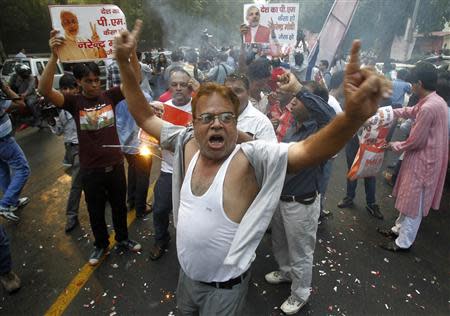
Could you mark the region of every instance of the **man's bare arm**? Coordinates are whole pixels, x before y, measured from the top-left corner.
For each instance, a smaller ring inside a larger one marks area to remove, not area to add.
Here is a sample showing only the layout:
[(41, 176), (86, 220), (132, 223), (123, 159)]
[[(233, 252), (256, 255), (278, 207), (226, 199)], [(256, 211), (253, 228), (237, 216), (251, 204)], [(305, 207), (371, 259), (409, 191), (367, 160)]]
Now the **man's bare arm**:
[(64, 103), (64, 95), (60, 92), (54, 89), (53, 88), (53, 81), (54, 75), (56, 71), (58, 58), (56, 53), (57, 47), (63, 45), (63, 39), (57, 38), (56, 35), (58, 33), (55, 29), (50, 32), (50, 37), (49, 44), (51, 51), (51, 55), (49, 60), (43, 72), (38, 86), (38, 90), (40, 94), (48, 99), (52, 103), (56, 106), (62, 107)]
[[(328, 125), (315, 134), (302, 141), (290, 146), (288, 154), (288, 172), (296, 172), (303, 168), (315, 165), (331, 157), (339, 151), (353, 136), (364, 122), (375, 113), (378, 107), (378, 103), (382, 96), (386, 96), (390, 91), (390, 83), (382, 77), (369, 70), (361, 70), (359, 64), (359, 51), (360, 45), (359, 41), (355, 41), (352, 46), (350, 62), (347, 66), (344, 82), (345, 102), (345, 112), (340, 114)], [(289, 78), (285, 77), (286, 83), (279, 88), (289, 91), (296, 92), (300, 91), (298, 83), (293, 75), (289, 74)]]
[(160, 140), (161, 133), (161, 129), (163, 125), (163, 121), (155, 115), (151, 107), (148, 106), (148, 103), (140, 87), (135, 74), (135, 70), (131, 64), (130, 56), (133, 52), (135, 41), (141, 29), (142, 21), (137, 20), (132, 32), (124, 31), (119, 37), (115, 39), (115, 56), (119, 67), (122, 85), (122, 91), (127, 101), (129, 110), (137, 124), (141, 128), (150, 135)]

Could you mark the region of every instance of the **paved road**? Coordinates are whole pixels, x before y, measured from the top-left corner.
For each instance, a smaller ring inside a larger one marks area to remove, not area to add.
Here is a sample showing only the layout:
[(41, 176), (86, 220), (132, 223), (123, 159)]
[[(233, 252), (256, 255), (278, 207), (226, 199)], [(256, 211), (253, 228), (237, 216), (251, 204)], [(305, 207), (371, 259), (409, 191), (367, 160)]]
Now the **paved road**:
[[(67, 235), (63, 232), (65, 221), (65, 204), (70, 182), (62, 167), (63, 149), (62, 140), (46, 131), (28, 130), (19, 135), (18, 140), (30, 162), (32, 173), (23, 194), (31, 197), (31, 203), (20, 212), (21, 221), (18, 225), (2, 221), (11, 237), (14, 268), (22, 279), (23, 289), (11, 297), (1, 290), (0, 315), (43, 315), (52, 306), (69, 315), (163, 315), (176, 314), (175, 292), (179, 268), (173, 243), (166, 256), (156, 262), (149, 261), (147, 250), (151, 244), (152, 230), (151, 219), (131, 221), (130, 235), (142, 243), (144, 248), (141, 254), (121, 254), (113, 251), (96, 270), (84, 267), (93, 247), (84, 201), (80, 210), (82, 227)], [(377, 245), (384, 240), (376, 231), (377, 226), (389, 227), (396, 218), (390, 187), (380, 180), (377, 184), (377, 198), (385, 217), (384, 222), (371, 217), (364, 209), (363, 186), (359, 185), (355, 208), (342, 210), (336, 209), (335, 205), (344, 196), (345, 166), (342, 153), (336, 160), (326, 205), (335, 214), (320, 225), (318, 232), (313, 280), (313, 291), (310, 302), (298, 315), (450, 315), (450, 254), (449, 250), (450, 196), (448, 186), (439, 212), (433, 212), (423, 222), (415, 245), (409, 253), (393, 254), (380, 249)], [(278, 307), (289, 294), (289, 285), (272, 286), (264, 283), (264, 274), (276, 268), (271, 250), (270, 235), (266, 235), (258, 249), (252, 272), (252, 278), (245, 315), (281, 315)], [(153, 181), (157, 174), (158, 164), (154, 164)]]

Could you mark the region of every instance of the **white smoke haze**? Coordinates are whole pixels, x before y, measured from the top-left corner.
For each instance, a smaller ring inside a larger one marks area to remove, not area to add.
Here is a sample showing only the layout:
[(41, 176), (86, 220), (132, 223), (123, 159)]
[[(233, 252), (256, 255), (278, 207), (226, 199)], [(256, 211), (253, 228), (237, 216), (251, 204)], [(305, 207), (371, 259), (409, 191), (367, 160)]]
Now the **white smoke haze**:
[(209, 34), (213, 36), (209, 41), (219, 49), (224, 46), (235, 45), (240, 45), (240, 39), (239, 26), (242, 20), (243, 7), (241, 3), (233, 2), (224, 5), (231, 5), (235, 15), (236, 25), (232, 28), (222, 26), (227, 24), (222, 19), (220, 11), (221, 7), (217, 7), (217, 15), (214, 22), (210, 20), (197, 16), (191, 15), (187, 12), (181, 12), (170, 4), (162, 1), (158, 3), (149, 0), (145, 3), (150, 9), (151, 12), (156, 12), (159, 16), (162, 22), (163, 38), (163, 42), (162, 46), (166, 48), (173, 49), (182, 46), (186, 46), (199, 48), (201, 45), (201, 36), (206, 28)]

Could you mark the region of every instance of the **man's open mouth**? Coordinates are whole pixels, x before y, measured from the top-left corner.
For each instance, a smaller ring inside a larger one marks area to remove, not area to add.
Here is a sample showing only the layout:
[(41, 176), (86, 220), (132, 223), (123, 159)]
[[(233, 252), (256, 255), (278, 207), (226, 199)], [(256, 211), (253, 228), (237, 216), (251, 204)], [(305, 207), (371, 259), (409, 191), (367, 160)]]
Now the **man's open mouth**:
[(224, 144), (224, 137), (220, 135), (212, 135), (211, 137), (210, 135), (208, 142), (210, 147), (215, 148), (221, 148)]

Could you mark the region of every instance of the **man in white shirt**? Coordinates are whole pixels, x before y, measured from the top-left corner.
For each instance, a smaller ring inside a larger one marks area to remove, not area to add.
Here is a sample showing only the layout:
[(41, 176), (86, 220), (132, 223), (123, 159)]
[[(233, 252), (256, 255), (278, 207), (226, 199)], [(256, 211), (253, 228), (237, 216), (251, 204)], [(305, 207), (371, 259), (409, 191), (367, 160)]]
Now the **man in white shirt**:
[[(155, 239), (154, 243), (150, 251), (150, 259), (155, 260), (159, 259), (165, 252), (169, 245), (170, 237), (168, 229), (169, 223), (169, 215), (172, 210), (172, 184), (173, 162), (173, 154), (166, 150), (162, 150), (161, 172), (154, 189), (153, 220)], [(172, 94), (172, 99), (166, 102), (165, 107), (166, 109), (164, 119), (169, 122), (178, 125), (180, 124), (179, 118), (184, 115), (190, 116), (191, 110), (191, 95), (193, 90), (190, 84), (191, 77), (187, 72), (180, 68), (175, 70), (170, 74), (169, 81), (169, 89)]]
[[(147, 105), (129, 61), (129, 57), (135, 44), (142, 24), (138, 21), (132, 33), (124, 32), (116, 39), (115, 50), (120, 69), (123, 86), (131, 114), (142, 129), (159, 140), (163, 148), (174, 151), (173, 196), (174, 223), (177, 229), (177, 251), (181, 267), (177, 295), (177, 304), (180, 315), (242, 315), (250, 274), (249, 269), (255, 256), (255, 251), (268, 225), (278, 202), (286, 172), (297, 172), (302, 169), (319, 163), (339, 151), (358, 129), (377, 109), (379, 99), (389, 89), (385, 79), (375, 74), (361, 72), (359, 68), (359, 42), (353, 43), (351, 60), (347, 69), (346, 112), (339, 115), (328, 125), (304, 141), (290, 144), (279, 144), (262, 141), (254, 141), (238, 145), (237, 117), (239, 113), (240, 102), (230, 88), (212, 83), (201, 86), (192, 102), (193, 127), (186, 128), (172, 125), (158, 118)], [(286, 74), (280, 77), (280, 89), (302, 96), (301, 86), (293, 74)], [(210, 192), (218, 192), (213, 197)]]
[(229, 87), (236, 95), (240, 102), (239, 114), (237, 122), (237, 129), (248, 134), (255, 139), (260, 139), (275, 143), (277, 140), (273, 126), (269, 118), (260, 111), (254, 107), (250, 101), (249, 88), (249, 80), (244, 74), (232, 74), (225, 79), (225, 86)]

